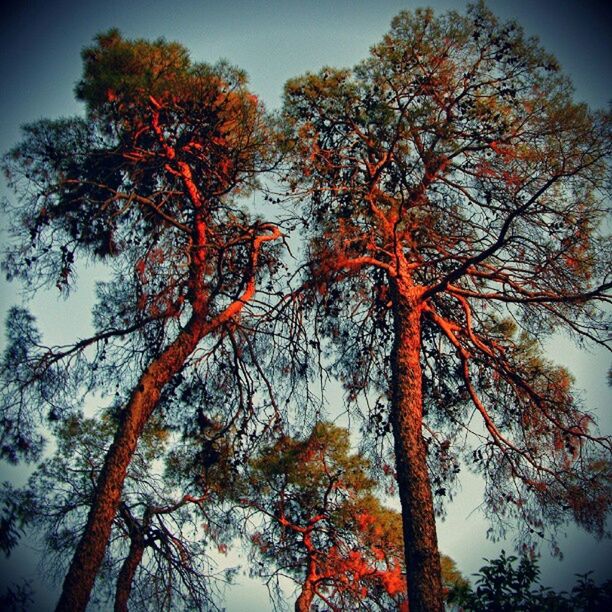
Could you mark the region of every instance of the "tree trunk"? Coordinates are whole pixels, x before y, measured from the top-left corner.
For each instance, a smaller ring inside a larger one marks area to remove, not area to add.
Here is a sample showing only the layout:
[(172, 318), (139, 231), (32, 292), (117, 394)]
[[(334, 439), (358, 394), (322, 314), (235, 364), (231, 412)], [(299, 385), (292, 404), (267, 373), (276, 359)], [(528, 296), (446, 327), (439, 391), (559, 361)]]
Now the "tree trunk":
[(56, 608), (56, 612), (83, 612), (87, 606), (97, 573), (102, 562), (120, 501), (127, 470), (142, 432), (159, 399), (162, 389), (181, 369), (186, 359), (193, 351), (207, 330), (200, 317), (195, 314), (177, 338), (158, 358), (154, 359), (142, 375), (125, 409), (113, 442), (108, 451), (97, 484), (84, 532), (75, 551), (69, 570), (65, 578), (62, 592)]
[[(278, 226), (263, 224), (258, 227), (264, 232), (254, 238), (251, 253), (251, 258), (242, 294), (211, 320), (206, 322), (208, 307), (206, 294), (193, 286), (192, 317), (179, 335), (145, 370), (123, 413), (121, 422), (106, 456), (97, 484), (84, 532), (75, 551), (70, 567), (64, 581), (62, 592), (55, 612), (83, 612), (87, 606), (97, 573), (102, 562), (120, 500), (126, 473), (141, 434), (158, 401), (165, 385), (180, 371), (189, 355), (194, 351), (201, 339), (232, 319), (254, 295), (256, 287), (255, 278), (260, 247), (265, 242), (276, 240), (281, 234)], [(202, 276), (205, 264), (206, 226), (201, 209), (195, 220), (195, 243), (198, 247), (193, 257), (191, 277), (195, 286)]]
[(299, 596), (295, 603), (295, 612), (310, 612), (313, 599), (314, 599), (314, 586), (311, 581), (307, 579), (303, 586)]
[(129, 599), (136, 571), (142, 559), (145, 548), (145, 544), (143, 535), (139, 533), (135, 533), (131, 537), (129, 552), (122, 565), (118, 576), (115, 597), (114, 612), (127, 612), (128, 608), (127, 604)]
[(444, 610), (440, 561), (437, 540), (434, 509), (426, 457), (426, 448), (422, 433), (422, 375), (420, 362), (421, 340), (421, 307), (413, 289), (398, 286), (392, 281), (393, 316), (394, 320), (394, 341), (391, 358), (392, 372), (392, 402), (391, 417), (394, 440), (398, 486), (402, 510), (409, 607), (412, 612), (440, 612)]
[(315, 582), (317, 579), (317, 567), (314, 555), (314, 548), (311, 537), (312, 528), (303, 534), (303, 542), (305, 547), (308, 552), (308, 560), (306, 577), (299, 596), (295, 603), (295, 612), (310, 612), (311, 607), (315, 594)]

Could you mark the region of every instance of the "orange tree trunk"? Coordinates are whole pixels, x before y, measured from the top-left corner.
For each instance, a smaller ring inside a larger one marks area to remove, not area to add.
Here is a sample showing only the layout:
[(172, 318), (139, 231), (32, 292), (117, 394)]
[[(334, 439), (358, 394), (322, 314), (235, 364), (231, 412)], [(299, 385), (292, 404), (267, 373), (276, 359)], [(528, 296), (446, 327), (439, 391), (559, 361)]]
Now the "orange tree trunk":
[(314, 599), (314, 586), (308, 579), (304, 584), (301, 591), (299, 596), (296, 601), (295, 606), (295, 612), (310, 612), (313, 599)]
[(62, 593), (56, 608), (58, 612), (80, 612), (86, 609), (96, 576), (102, 562), (120, 501), (126, 473), (141, 434), (150, 416), (157, 404), (163, 387), (179, 372), (187, 358), (207, 331), (202, 317), (195, 314), (173, 343), (151, 363), (142, 375), (124, 411), (112, 444), (107, 453), (97, 484), (84, 532), (74, 554), (70, 567), (64, 581)]
[(308, 553), (308, 563), (306, 576), (300, 594), (295, 603), (295, 612), (310, 612), (311, 607), (315, 594), (315, 582), (317, 578), (317, 569), (314, 554), (314, 548), (311, 537), (311, 532), (307, 531), (303, 537), (303, 541)]
[[(207, 301), (203, 292), (192, 287), (194, 291), (191, 319), (173, 342), (144, 371), (123, 412), (121, 420), (113, 441), (107, 453), (96, 487), (84, 532), (75, 551), (70, 567), (64, 581), (62, 592), (55, 612), (81, 612), (85, 610), (110, 537), (113, 522), (119, 506), (126, 473), (146, 423), (157, 405), (163, 388), (182, 368), (187, 358), (194, 351), (201, 339), (235, 317), (255, 293), (255, 275), (261, 243), (278, 239), (281, 233), (278, 227), (265, 224), (259, 227), (265, 232), (253, 240), (248, 275), (242, 295), (211, 320), (206, 321)], [(201, 210), (196, 215), (194, 225), (195, 242), (199, 247), (193, 257), (191, 277), (193, 286), (202, 277), (205, 263), (206, 227)]]
[(132, 587), (135, 574), (138, 567), (142, 559), (145, 547), (144, 536), (138, 533), (131, 536), (132, 537), (128, 554), (122, 565), (118, 576), (115, 597), (114, 612), (128, 612), (128, 602)]
[(402, 510), (409, 607), (414, 612), (440, 612), (444, 609), (441, 572), (432, 495), (426, 458), (426, 448), (422, 433), (422, 375), (420, 362), (421, 340), (421, 309), (416, 296), (410, 296), (411, 289), (401, 288), (393, 281), (392, 286), (394, 329), (394, 343), (391, 356), (392, 378), (392, 401), (391, 418), (395, 449), (398, 486)]

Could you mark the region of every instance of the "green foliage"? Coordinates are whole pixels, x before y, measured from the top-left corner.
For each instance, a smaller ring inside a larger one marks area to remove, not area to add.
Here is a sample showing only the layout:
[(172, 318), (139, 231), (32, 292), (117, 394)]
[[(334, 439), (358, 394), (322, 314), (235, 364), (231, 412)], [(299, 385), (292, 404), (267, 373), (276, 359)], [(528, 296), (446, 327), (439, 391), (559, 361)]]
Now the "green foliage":
[(451, 558), (445, 555), (441, 555), (441, 568), (444, 587), (451, 592), (455, 590), (461, 591), (469, 588), (470, 582), (463, 575), (457, 567), (456, 562)]
[(189, 73), (191, 64), (187, 50), (179, 44), (166, 42), (163, 38), (153, 42), (140, 39), (133, 41), (125, 41), (117, 29), (112, 29), (95, 37), (96, 45), (85, 49), (82, 53), (84, 68), (84, 75), (75, 90), (77, 98), (87, 103), (90, 110), (95, 110), (109, 103), (109, 98), (118, 95), (139, 96), (164, 94), (174, 90), (180, 79)]
[[(213, 547), (226, 547), (235, 531), (234, 520), (222, 501), (228, 493), (215, 479), (191, 481), (185, 478), (164, 478), (160, 468), (165, 460), (169, 436), (153, 420), (141, 438), (138, 451), (131, 462), (124, 486), (120, 511), (114, 522), (111, 540), (96, 585), (94, 599), (99, 606), (108, 607), (115, 594), (117, 576), (134, 539), (142, 536), (144, 554), (135, 574), (129, 609), (150, 610), (173, 606), (184, 606), (191, 609), (214, 609), (225, 577), (216, 573), (209, 551)], [(111, 442), (116, 425), (114, 417), (107, 413), (100, 420), (74, 415), (56, 424), (57, 451), (41, 462), (22, 489), (5, 485), (0, 497), (4, 509), (0, 523), (2, 549), (8, 554), (24, 533), (42, 543), (46, 560), (45, 567), (53, 579), (61, 577), (83, 530), (105, 454)], [(206, 525), (206, 529), (194, 529), (195, 525)]]
[[(60, 572), (69, 552), (76, 550), (67, 581), (60, 601), (87, 598), (100, 563), (107, 585), (135, 550), (144, 550), (142, 563), (136, 556), (139, 606), (148, 597), (164, 609), (176, 595), (188, 607), (212, 606), (205, 541), (197, 541), (193, 527), (197, 513), (206, 516), (207, 539), (225, 546), (232, 517), (217, 513), (228, 474), (252, 452), (262, 433), (281, 421), (264, 357), (269, 346), (277, 357), (284, 350), (275, 333), (265, 338), (253, 337), (258, 324), (269, 324), (267, 297), (252, 302), (262, 278), (280, 268), (280, 248), (268, 245), (280, 237), (280, 229), (255, 217), (245, 196), (258, 185), (258, 175), (276, 162), (275, 138), (262, 105), (248, 90), (244, 73), (222, 62), (214, 66), (192, 62), (183, 46), (165, 41), (128, 40), (114, 30), (99, 35), (83, 53), (83, 75), (75, 92), (86, 105), (86, 117), (39, 121), (24, 128), (22, 141), (3, 158), (3, 169), (15, 196), (4, 205), (11, 224), (11, 238), (2, 265), (8, 277), (21, 279), (30, 291), (54, 285), (66, 295), (75, 282), (77, 265), (93, 261), (104, 266), (111, 280), (98, 284), (92, 335), (62, 346), (45, 346), (27, 310), (14, 308), (9, 317), (9, 347), (2, 365), (0, 399), (1, 453), (11, 461), (40, 459), (45, 433), (56, 435), (60, 453), (43, 459), (25, 491), (35, 500), (33, 525), (40, 530)], [(86, 419), (78, 410), (86, 398), (105, 403), (97, 418)], [(103, 562), (106, 544), (98, 534), (113, 534)], [(14, 544), (10, 521), (7, 525), (7, 545)], [(66, 489), (54, 490), (53, 481), (64, 482)], [(113, 492), (124, 487), (121, 503)]]
[(392, 353), (404, 302), (418, 321), (409, 332), (421, 344), (422, 402), (430, 474), (439, 512), (444, 512), (444, 499), (451, 498), (462, 461), (486, 477), (485, 510), (494, 523), (493, 535), (502, 536), (509, 519), (519, 523), (521, 540), (532, 542), (570, 519), (601, 536), (610, 499), (610, 440), (596, 432), (567, 371), (543, 358), (541, 344), (549, 334), (561, 330), (601, 345), (608, 344), (610, 248), (603, 221), (609, 204), (610, 117), (574, 101), (572, 88), (552, 56), (514, 22), (502, 23), (482, 2), (469, 6), (465, 14), (402, 11), (392, 22), (390, 31), (352, 71), (328, 68), (290, 80), (285, 87), (284, 116), (290, 190), (301, 196), (305, 234), (309, 237), (308, 278), (313, 318), (331, 369), (343, 381), (348, 401), (364, 414), (380, 448), (391, 429), (389, 414), (401, 407), (392, 405)]
[[(317, 601), (343, 609), (367, 610), (374, 609), (403, 609), (406, 586), (405, 582), (402, 519), (399, 513), (383, 505), (375, 494), (376, 484), (369, 475), (370, 464), (363, 456), (351, 452), (349, 432), (330, 423), (318, 422), (306, 438), (285, 437), (265, 448), (252, 460), (239, 494), (239, 502), (247, 510), (247, 527), (250, 534), (256, 575), (267, 577), (269, 586), (278, 575), (290, 575), (303, 591), (311, 584)], [(442, 555), (443, 584), (448, 588), (468, 585), (451, 559)], [(282, 594), (275, 592), (277, 605), (282, 608)]]
[(235, 495), (235, 490), (239, 485), (239, 468), (234, 445), (229, 442), (234, 438), (221, 424), (208, 420), (200, 407), (197, 411), (198, 426), (183, 433), (179, 441), (175, 438), (165, 457), (164, 464), (164, 477), (169, 483), (184, 490), (204, 490), (211, 494), (217, 502), (226, 499), (232, 499)]
[(257, 459), (251, 463), (254, 471), (253, 482), (261, 481), (266, 486), (276, 491), (280, 487), (288, 488), (288, 492), (295, 498), (298, 506), (302, 500), (307, 508), (324, 508), (324, 497), (331, 482), (341, 479), (342, 487), (356, 492), (371, 489), (373, 485), (366, 472), (368, 464), (357, 455), (350, 454), (349, 432), (328, 423), (318, 422), (307, 439), (302, 440), (285, 437), (262, 451)]
[[(4, 157), (3, 166), (16, 198), (6, 203), (12, 234), (2, 265), (9, 278), (21, 278), (30, 292), (52, 284), (65, 293), (75, 284), (77, 264), (94, 260), (105, 264), (112, 280), (98, 284), (93, 336), (62, 347), (45, 346), (27, 310), (13, 308), (7, 321), (10, 345), (2, 363), (0, 401), (2, 454), (12, 461), (37, 459), (43, 444), (37, 428), (44, 419), (57, 420), (79, 408), (82, 399), (94, 391), (111, 396), (116, 410), (125, 405), (147, 364), (156, 358), (177, 336), (191, 315), (194, 301), (206, 302), (206, 315), (212, 318), (241, 296), (252, 270), (253, 237), (270, 231), (251, 215), (240, 198), (256, 185), (258, 176), (274, 159), (273, 136), (261, 104), (247, 89), (244, 73), (223, 63), (214, 66), (192, 63), (184, 47), (164, 41), (127, 40), (114, 30), (97, 37), (94, 45), (83, 51), (84, 71), (76, 92), (87, 104), (88, 117), (41, 121), (23, 128), (23, 141)], [(222, 411), (234, 391), (241, 411), (255, 392), (246, 369), (227, 366), (236, 360), (234, 339), (226, 335), (196, 373), (185, 364), (185, 374), (174, 379), (160, 401), (174, 407), (172, 427), (182, 429), (189, 414), (181, 399)], [(258, 277), (278, 269), (279, 249), (265, 247), (258, 255)], [(254, 363), (265, 340), (251, 340), (245, 359)], [(207, 245), (193, 247), (197, 224)], [(239, 326), (230, 335), (241, 336)]]
[[(238, 309), (174, 368), (174, 376), (161, 390), (130, 467), (100, 581), (109, 585), (134, 542), (146, 543), (134, 605), (168, 607), (178, 598), (188, 607), (211, 606), (205, 541), (225, 547), (235, 522), (224, 506), (229, 497), (244, 507), (261, 575), (286, 573), (301, 584), (314, 579), (316, 595), (345, 609), (401, 606), (405, 586), (400, 516), (379, 503), (367, 460), (351, 451), (348, 431), (318, 422), (308, 437), (271, 439), (282, 427), (277, 373), (290, 375), (289, 396), (309, 372), (294, 319), (284, 304), (269, 310), (266, 296), (251, 305), (247, 287), (280, 269), (279, 248), (255, 249), (259, 239), (278, 229), (253, 217), (243, 197), (258, 186), (258, 174), (278, 164), (278, 145), (286, 157), (289, 190), (302, 196), (309, 262), (302, 303), (312, 308), (316, 340), (345, 386), (349, 403), (364, 406), (378, 442), (390, 433), (391, 356), (405, 297), (420, 316), (412, 335), (420, 343), (427, 456), (435, 497), (450, 498), (462, 458), (487, 477), (486, 508), (502, 527), (509, 518), (521, 520), (523, 540), (541, 537), (571, 517), (600, 535), (610, 500), (609, 441), (594, 434), (566, 371), (542, 358), (540, 340), (560, 328), (604, 345), (610, 247), (598, 227), (606, 209), (610, 117), (573, 102), (571, 84), (559, 74), (558, 63), (514, 23), (503, 24), (480, 2), (463, 15), (453, 12), (437, 17), (429, 10), (399, 13), (384, 39), (352, 71), (329, 68), (287, 82), (280, 142), (256, 97), (247, 90), (244, 72), (229, 66), (194, 63), (178, 43), (124, 39), (116, 29), (99, 35), (83, 53), (84, 72), (75, 93), (86, 105), (88, 115), (24, 126), (22, 142), (4, 157), (3, 168), (17, 199), (4, 205), (11, 219), (11, 242), (2, 265), (8, 277), (22, 279), (32, 291), (51, 285), (66, 293), (75, 281), (77, 261), (104, 263), (112, 273), (112, 281), (98, 285), (93, 336), (62, 347), (46, 347), (28, 310), (12, 308), (7, 321), (8, 341), (0, 372), (0, 454), (9, 461), (41, 459), (41, 425), (52, 424), (58, 452), (42, 461), (25, 489), (4, 489), (0, 547), (9, 554), (26, 523), (39, 530), (59, 569), (82, 533), (106, 453), (145, 372), (198, 321), (201, 329), (233, 305)], [(503, 557), (483, 569), (475, 592), (445, 558), (442, 569), (458, 600), (475, 609), (530, 609), (598, 606), (606, 594), (585, 577), (569, 596), (535, 588), (539, 573), (534, 562)], [(95, 392), (111, 400), (100, 418), (86, 418), (78, 411), (84, 398)], [(470, 424), (473, 407), (484, 419), (480, 428)], [(191, 527), (204, 521), (207, 538)], [(285, 352), (281, 339), (289, 336), (294, 346)]]
[[(288, 574), (305, 590), (312, 588), (315, 597), (325, 603), (331, 602), (345, 609), (367, 609), (371, 605), (393, 607), (401, 600), (405, 585), (401, 572), (403, 552), (401, 518), (397, 513), (383, 506), (373, 494), (375, 483), (368, 475), (368, 462), (358, 455), (351, 453), (348, 431), (328, 423), (318, 422), (308, 437), (301, 439), (285, 437), (263, 450), (251, 463), (239, 502), (247, 509), (253, 554), (260, 568), (253, 573), (273, 579), (277, 574)], [(282, 594), (276, 591), (277, 603), (281, 606)]]
[[(55, 121), (45, 120), (23, 127), (23, 141), (4, 158), (4, 168), (10, 184), (22, 197), (13, 233), (24, 235), (22, 250), (15, 249), (4, 264), (8, 274), (67, 287), (78, 255), (105, 259), (122, 254), (124, 259), (155, 245), (164, 249), (167, 258), (173, 252), (179, 262), (185, 259), (179, 227), (188, 227), (193, 219), (194, 204), (188, 205), (180, 175), (167, 162), (190, 164), (193, 178), (208, 207), (216, 207), (236, 193), (253, 187), (256, 173), (271, 160), (270, 136), (258, 100), (246, 90), (244, 73), (225, 64), (214, 66), (190, 63), (186, 50), (176, 43), (124, 40), (116, 30), (98, 37), (96, 45), (84, 51), (84, 74), (76, 93), (88, 104), (88, 119), (72, 118)], [(224, 237), (236, 222), (249, 223), (243, 212), (234, 209), (233, 215), (220, 214)], [(32, 252), (24, 257), (24, 248)]]
[(79, 409), (83, 402), (78, 390), (85, 391), (92, 376), (87, 369), (87, 364), (77, 355), (71, 360), (72, 372), (68, 372), (52, 355), (46, 354), (35, 318), (24, 307), (11, 307), (6, 318), (6, 334), (7, 342), (0, 366), (0, 378), (4, 383), (0, 393), (0, 457), (14, 464), (22, 458), (28, 461), (38, 460), (43, 450), (45, 439), (38, 427), (41, 421), (54, 422), (66, 415)]
[[(361, 456), (350, 453), (349, 431), (327, 423), (318, 422), (306, 439), (282, 438), (269, 447), (265, 447), (251, 463), (243, 497), (245, 501), (259, 509), (274, 508), (269, 526), (273, 534), (286, 533), (281, 521), (288, 521), (294, 525), (303, 526), (319, 514), (340, 530), (354, 524), (356, 504), (376, 504), (371, 494), (374, 483), (367, 474), (368, 464)], [(294, 541), (293, 547), (287, 547), (287, 553), (292, 556), (300, 552)], [(286, 536), (300, 540), (300, 532), (288, 532)], [(273, 560), (278, 556), (273, 551), (268, 559)], [(318, 530), (319, 537), (325, 537), (325, 531)], [(304, 568), (298, 567), (295, 571), (302, 572)], [(328, 540), (327, 547), (333, 545)]]
[(0, 549), (8, 558), (12, 551), (18, 544), (23, 532), (23, 521), (20, 517), (20, 510), (19, 506), (11, 496), (12, 488), (8, 482), (4, 482), (2, 485), (3, 490), (0, 494), (0, 499), (2, 502), (2, 508), (0, 518)]
[(601, 586), (596, 585), (588, 574), (578, 576), (579, 580), (570, 592), (555, 592), (539, 584), (539, 568), (536, 560), (523, 556), (516, 565), (517, 557), (507, 556), (503, 550), (501, 556), (482, 567), (476, 576), (475, 589), (465, 585), (452, 589), (449, 598), (449, 602), (460, 606), (467, 611), (487, 611), (512, 612), (516, 611), (543, 612), (550, 610), (561, 612), (572, 612), (577, 611), (592, 612), (609, 610), (612, 600), (612, 581), (608, 580)]

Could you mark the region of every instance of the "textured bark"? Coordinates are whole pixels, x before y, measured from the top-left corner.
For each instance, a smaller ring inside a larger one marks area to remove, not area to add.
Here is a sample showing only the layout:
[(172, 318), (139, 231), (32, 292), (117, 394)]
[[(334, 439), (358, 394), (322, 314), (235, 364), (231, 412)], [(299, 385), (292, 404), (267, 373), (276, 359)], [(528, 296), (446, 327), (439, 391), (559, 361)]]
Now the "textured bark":
[(128, 554), (122, 565), (118, 576), (115, 597), (114, 612), (128, 612), (128, 606), (127, 606), (133, 583), (136, 571), (142, 559), (145, 548), (144, 537), (140, 534), (133, 534), (132, 537)]
[(299, 596), (295, 603), (295, 612), (310, 612), (313, 599), (314, 599), (314, 585), (307, 579), (303, 586)]
[(420, 321), (421, 313), (418, 297), (412, 289), (392, 284), (394, 326), (394, 342), (392, 354), (392, 425), (394, 438), (398, 486), (402, 510), (409, 607), (413, 612), (440, 612), (444, 610), (441, 572), (432, 495), (426, 458), (426, 448), (422, 433), (422, 375), (420, 363), (421, 337)]
[[(315, 551), (311, 536), (312, 526), (303, 533), (303, 543), (308, 552), (308, 561), (306, 577), (299, 596), (295, 603), (295, 612), (310, 612), (311, 607), (315, 594), (315, 584), (318, 574), (314, 555)], [(313, 525), (319, 519), (315, 517)]]
[(195, 314), (174, 342), (145, 370), (122, 415), (122, 419), (107, 455), (97, 483), (95, 494), (82, 537), (77, 547), (63, 585), (63, 590), (56, 608), (58, 612), (79, 612), (85, 610), (97, 573), (102, 562), (110, 535), (114, 518), (117, 512), (128, 467), (142, 432), (159, 399), (162, 389), (182, 367), (185, 361), (208, 330), (199, 317)]
[[(85, 610), (110, 537), (113, 521), (118, 509), (127, 470), (143, 430), (158, 402), (163, 388), (182, 368), (186, 360), (204, 337), (235, 317), (253, 296), (256, 288), (255, 279), (261, 243), (275, 240), (281, 235), (278, 226), (263, 224), (258, 227), (262, 233), (253, 239), (250, 264), (245, 277), (245, 286), (240, 297), (230, 304), (219, 314), (207, 323), (206, 316), (208, 310), (207, 297), (203, 291), (194, 288), (192, 303), (192, 317), (177, 338), (145, 370), (124, 411), (122, 419), (108, 452), (96, 486), (95, 494), (82, 537), (77, 547), (63, 585), (63, 589), (56, 608), (56, 612), (81, 612)], [(192, 285), (196, 285), (202, 277), (205, 264), (204, 246), (206, 238), (205, 213), (198, 210), (194, 224), (195, 243), (200, 245), (192, 259)]]

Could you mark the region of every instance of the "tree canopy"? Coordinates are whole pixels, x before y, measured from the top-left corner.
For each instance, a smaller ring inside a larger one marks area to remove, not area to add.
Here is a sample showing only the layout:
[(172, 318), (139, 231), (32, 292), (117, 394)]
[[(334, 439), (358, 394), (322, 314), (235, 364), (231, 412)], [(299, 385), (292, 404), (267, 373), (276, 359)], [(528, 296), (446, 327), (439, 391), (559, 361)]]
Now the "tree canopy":
[(236, 338), (252, 332), (241, 324), (256, 292), (256, 281), (277, 265), (278, 252), (268, 244), (280, 239), (280, 228), (251, 215), (240, 198), (256, 185), (258, 174), (273, 164), (272, 136), (260, 102), (246, 89), (244, 73), (222, 63), (215, 66), (191, 63), (185, 49), (175, 43), (126, 40), (114, 29), (97, 37), (94, 45), (83, 52), (84, 71), (75, 93), (87, 106), (87, 117), (39, 122), (24, 128), (24, 140), (4, 158), (5, 171), (19, 198), (10, 205), (13, 239), (3, 265), (9, 277), (18, 276), (34, 289), (49, 283), (68, 291), (73, 280), (77, 259), (100, 261), (109, 267), (113, 280), (99, 285), (92, 336), (61, 347), (44, 347), (30, 313), (17, 307), (9, 315), (10, 342), (3, 362), (2, 419), (2, 453), (11, 460), (39, 458), (42, 447), (39, 420), (59, 420), (74, 412), (89, 392), (114, 393), (117, 429), (98, 480), (85, 529), (68, 573), (59, 609), (84, 609), (118, 510), (125, 475), (141, 435), (153, 412), (170, 415), (163, 426), (181, 428), (195, 417), (193, 405), (206, 407), (208, 419), (222, 413), (222, 423), (238, 423), (245, 448), (250, 443), (246, 435), (281, 418), (268, 400), (255, 423), (253, 398), (260, 385), (269, 397), (261, 366), (250, 367), (257, 358), (255, 342)]
[(608, 579), (601, 587), (595, 584), (589, 574), (578, 575), (578, 581), (570, 592), (556, 592), (539, 584), (539, 576), (540, 572), (537, 560), (524, 556), (519, 559), (513, 556), (507, 556), (502, 549), (501, 556), (488, 562), (476, 575), (476, 588), (463, 584), (451, 591), (449, 600), (467, 611), (496, 610), (509, 612), (517, 610), (534, 612), (538, 611), (551, 610), (562, 612), (608, 610), (612, 601), (612, 582)]
[(287, 175), (293, 194), (303, 202), (303, 222), (310, 235), (310, 272), (317, 330), (329, 340), (335, 370), (344, 382), (350, 400), (368, 401), (379, 431), (392, 430), (403, 513), (409, 587), (411, 604), (420, 610), (441, 610), (441, 587), (429, 469), (436, 495), (446, 495), (464, 457), (487, 478), (486, 503), (490, 517), (519, 519), (524, 542), (555, 528), (569, 517), (601, 535), (609, 502), (609, 440), (591, 432), (592, 420), (572, 388), (568, 372), (544, 359), (537, 343), (559, 329), (605, 346), (607, 339), (605, 308), (610, 301), (610, 254), (601, 224), (606, 210), (609, 184), (609, 117), (574, 102), (570, 82), (560, 74), (556, 61), (514, 23), (500, 23), (482, 3), (470, 7), (465, 15), (452, 12), (436, 17), (428, 10), (399, 13), (385, 37), (353, 71), (328, 68), (289, 81), (284, 94), (290, 168)]
[(349, 431), (320, 421), (305, 439), (282, 438), (272, 446), (264, 449), (252, 462), (241, 503), (257, 512), (248, 514), (255, 558), (261, 560), (259, 574), (268, 576), (269, 588), (279, 587), (273, 581), (278, 574), (289, 574), (301, 588), (295, 606), (297, 611), (308, 612), (317, 600), (334, 610), (353, 609), (394, 609), (401, 605), (406, 584), (402, 574), (401, 524), (399, 515), (383, 506), (373, 494), (374, 483), (368, 475), (368, 464), (361, 456), (350, 453)]
[[(68, 296), (85, 266), (101, 266), (109, 279), (97, 285), (91, 335), (49, 347), (27, 307), (12, 307), (7, 320), (7, 342), (0, 366), (0, 455), (9, 462), (38, 461), (33, 477), (24, 489), (5, 488), (0, 547), (10, 551), (18, 538), (16, 517), (42, 530), (49, 550), (69, 564), (57, 610), (84, 611), (96, 584), (114, 595), (115, 608), (182, 605), (203, 609), (216, 605), (205, 545), (226, 545), (238, 531), (235, 510), (242, 509), (258, 573), (272, 582), (283, 573), (299, 584), (297, 611), (323, 605), (333, 609), (409, 609), (440, 612), (454, 567), (439, 553), (435, 520), (456, 488), (458, 474), (466, 467), (485, 477), (485, 509), (494, 538), (513, 526), (524, 552), (532, 549), (571, 519), (601, 537), (611, 500), (610, 439), (599, 433), (567, 370), (547, 359), (542, 344), (558, 332), (608, 348), (611, 262), (605, 223), (610, 193), (610, 115), (574, 101), (572, 87), (555, 60), (513, 22), (502, 23), (480, 1), (463, 14), (403, 11), (366, 59), (351, 69), (328, 68), (289, 80), (280, 117), (271, 117), (247, 87), (245, 73), (223, 62), (213, 65), (194, 62), (179, 43), (125, 39), (116, 29), (101, 34), (82, 52), (83, 74), (74, 91), (86, 115), (27, 124), (21, 142), (4, 156), (3, 169), (16, 197), (4, 203), (12, 233), (1, 264), (8, 278), (21, 280), (31, 294), (51, 286)], [(309, 379), (316, 372), (321, 391), (333, 376), (343, 382), (348, 413), (362, 417), (363, 446), (378, 465), (394, 457), (384, 471), (397, 482), (401, 516), (378, 500), (374, 465), (351, 450), (349, 432), (321, 420)], [(488, 577), (515, 572), (504, 557), (466, 597), (474, 606), (498, 595), (486, 588)], [(517, 571), (527, 597), (537, 572), (525, 560)], [(57, 454), (44, 451), (50, 434), (56, 440)], [(294, 263), (283, 262), (283, 246), (290, 246)], [(25, 589), (10, 596), (27, 600)]]

